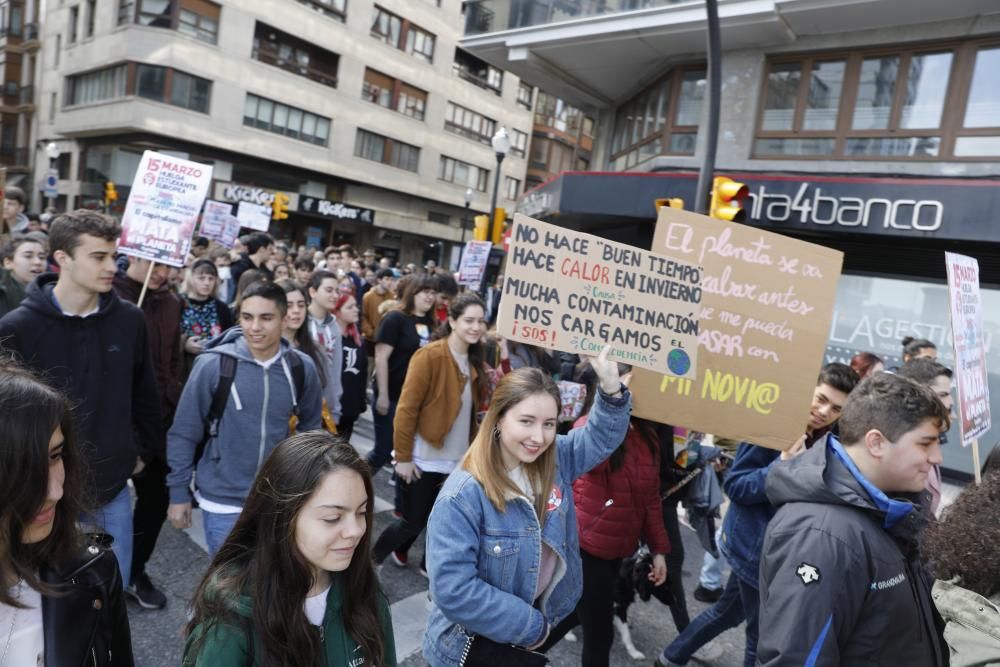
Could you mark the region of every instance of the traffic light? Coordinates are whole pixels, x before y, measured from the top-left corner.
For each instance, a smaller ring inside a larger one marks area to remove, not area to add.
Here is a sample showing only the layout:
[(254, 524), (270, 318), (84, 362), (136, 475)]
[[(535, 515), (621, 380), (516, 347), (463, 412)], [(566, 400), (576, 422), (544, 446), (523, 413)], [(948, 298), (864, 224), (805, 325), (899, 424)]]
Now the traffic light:
[(655, 209), (658, 215), (658, 213), (661, 207), (666, 206), (673, 208), (682, 209), (684, 208), (684, 200), (680, 198), (658, 198), (654, 200)]
[(473, 236), (475, 241), (486, 241), (488, 235), (489, 219), (488, 215), (483, 214), (475, 216), (474, 221), (474, 231)]
[(494, 211), (494, 222), (492, 228), (492, 236), (491, 240), (494, 245), (500, 245), (501, 243), (506, 221), (506, 212), (504, 207), (497, 207)]
[(709, 212), (710, 216), (718, 219), (735, 222), (743, 222), (746, 218), (746, 212), (743, 206), (743, 201), (749, 194), (748, 187), (744, 184), (725, 177), (715, 177), (713, 181)]
[(105, 184), (104, 199), (106, 206), (110, 206), (112, 202), (117, 201), (118, 199), (118, 194), (115, 188), (115, 184), (111, 181), (107, 181)]
[(284, 220), (288, 218), (288, 206), (290, 202), (290, 198), (287, 194), (280, 192), (276, 192), (272, 204), (272, 219), (277, 220)]

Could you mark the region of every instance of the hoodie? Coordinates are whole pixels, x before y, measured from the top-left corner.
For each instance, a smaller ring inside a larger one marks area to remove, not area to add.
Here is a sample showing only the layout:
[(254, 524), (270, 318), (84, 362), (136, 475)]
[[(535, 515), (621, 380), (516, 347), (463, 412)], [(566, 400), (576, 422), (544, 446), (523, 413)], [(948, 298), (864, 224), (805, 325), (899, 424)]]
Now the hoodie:
[(0, 268), (0, 318), (17, 308), (24, 299), (26, 295), (26, 288), (16, 279), (11, 271)]
[[(198, 491), (208, 500), (225, 505), (242, 506), (251, 488), (255, 476), (270, 452), (289, 435), (289, 420), (297, 404), (299, 412), (298, 431), (302, 432), (321, 428), (322, 403), (320, 381), (314, 364), (308, 356), (293, 349), (282, 339), (279, 358), (268, 367), (254, 359), (243, 337), (242, 328), (233, 327), (208, 343), (204, 352), (198, 356), (181, 396), (173, 424), (167, 436), (167, 459), (171, 470), (167, 477), (171, 503), (191, 502), (189, 488), (196, 465)], [(219, 422), (218, 436), (208, 440), (200, 460), (195, 460), (198, 445), (205, 437), (206, 423), (215, 389), (219, 381), (220, 359), (224, 354), (237, 359), (235, 377), (225, 409)], [(288, 355), (299, 355), (305, 370), (305, 382), (302, 397), (296, 396)]]
[(340, 421), (342, 410), (341, 401), (343, 393), (342, 378), (344, 356), (343, 347), (342, 333), (334, 317), (328, 314), (324, 320), (318, 320), (309, 312), (307, 321), (309, 332), (318, 347), (326, 353), (326, 384), (323, 391), (325, 401), (332, 414), (335, 423)]
[(766, 479), (766, 496), (778, 510), (767, 529), (760, 566), (760, 627), (769, 629), (760, 635), (757, 648), (758, 665), (905, 665), (909, 667), (936, 667), (948, 664), (939, 632), (940, 621), (931, 598), (931, 581), (919, 560), (918, 539), (924, 524), (926, 494), (903, 499), (889, 498), (863, 476), (835, 436), (831, 435), (794, 460), (774, 464)]
[(163, 456), (160, 404), (143, 313), (132, 304), (123, 301), (113, 292), (101, 295), (97, 312), (86, 317), (65, 315), (54, 300), (53, 289), (59, 277), (50, 273), (41, 275), (29, 285), (24, 303), (0, 320), (0, 347), (15, 354), (23, 363), (44, 374), (52, 386), (66, 392), (76, 407), (74, 411), (82, 438), (82, 451), (87, 464), (97, 507), (102, 506), (115, 497), (125, 485), (140, 456), (147, 462)]
[[(382, 593), (378, 592), (378, 613), (383, 637), (384, 655), (380, 665), (375, 666), (359, 651), (359, 646), (345, 628), (343, 612), (343, 593), (339, 584), (340, 575), (335, 575), (327, 597), (326, 608), (320, 635), (324, 655), (319, 664), (326, 667), (395, 667), (396, 661), (394, 638), (390, 611), (386, 599)], [(247, 641), (250, 630), (253, 626), (251, 597), (244, 595), (229, 603), (229, 607), (244, 623), (238, 628), (228, 623), (218, 624), (209, 632), (197, 656), (191, 654), (194, 643), (205, 630), (203, 625), (197, 625), (188, 637), (182, 664), (186, 667), (205, 665), (213, 667), (244, 667), (250, 657), (263, 655), (263, 648), (255, 638), (253, 649), (248, 650)]]

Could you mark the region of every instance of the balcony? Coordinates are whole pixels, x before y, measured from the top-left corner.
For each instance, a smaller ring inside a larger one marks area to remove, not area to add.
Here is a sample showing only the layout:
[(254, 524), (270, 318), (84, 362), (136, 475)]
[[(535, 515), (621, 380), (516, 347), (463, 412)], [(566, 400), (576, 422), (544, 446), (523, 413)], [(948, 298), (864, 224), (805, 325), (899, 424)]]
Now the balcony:
[(20, 110), (24, 107), (30, 106), (34, 104), (34, 86), (30, 85), (26, 86), (20, 86), (15, 82), (6, 82), (0, 89), (0, 94), (2, 94), (2, 106), (14, 110)]
[(257, 22), (252, 57), (256, 60), (336, 89), (338, 81), (337, 76), (339, 57), (336, 53), (321, 48), (276, 30)]
[(453, 73), (458, 77), (498, 96), (502, 96), (502, 88), (503, 72), (460, 48), (456, 48), (453, 64)]
[(27, 171), (29, 167), (29, 150), (26, 148), (0, 147), (0, 165), (14, 171)]
[(30, 42), (37, 41), (40, 36), (40, 27), (38, 23), (31, 22), (24, 25), (22, 39), (26, 42)]

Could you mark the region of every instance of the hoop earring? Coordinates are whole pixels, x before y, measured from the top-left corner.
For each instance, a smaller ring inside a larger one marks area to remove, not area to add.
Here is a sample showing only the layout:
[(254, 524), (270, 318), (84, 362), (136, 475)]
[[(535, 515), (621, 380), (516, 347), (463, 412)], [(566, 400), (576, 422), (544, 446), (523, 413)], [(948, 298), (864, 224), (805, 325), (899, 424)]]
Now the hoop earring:
[(492, 434), (493, 438), (493, 440), (498, 441), (500, 440), (501, 434), (500, 429), (496, 426), (494, 426)]

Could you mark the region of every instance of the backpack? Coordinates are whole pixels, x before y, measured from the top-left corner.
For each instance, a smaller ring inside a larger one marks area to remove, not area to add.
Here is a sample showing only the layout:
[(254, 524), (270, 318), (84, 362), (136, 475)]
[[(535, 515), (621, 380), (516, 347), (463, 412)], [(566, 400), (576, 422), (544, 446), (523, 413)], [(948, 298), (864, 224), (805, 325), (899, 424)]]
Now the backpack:
[[(207, 443), (210, 439), (218, 436), (219, 423), (227, 405), (229, 394), (234, 381), (239, 360), (227, 354), (221, 355), (220, 362), (218, 383), (213, 394), (208, 415), (205, 420), (205, 431), (202, 440), (197, 446), (196, 451), (195, 464), (200, 461)], [(295, 403), (293, 407), (292, 416), (297, 418), (299, 411), (299, 402), (304, 393), (305, 377), (304, 364), (298, 354), (293, 353), (289, 355), (290, 361), (290, 372), (294, 386), (295, 398)]]

